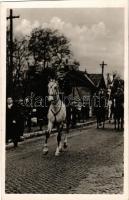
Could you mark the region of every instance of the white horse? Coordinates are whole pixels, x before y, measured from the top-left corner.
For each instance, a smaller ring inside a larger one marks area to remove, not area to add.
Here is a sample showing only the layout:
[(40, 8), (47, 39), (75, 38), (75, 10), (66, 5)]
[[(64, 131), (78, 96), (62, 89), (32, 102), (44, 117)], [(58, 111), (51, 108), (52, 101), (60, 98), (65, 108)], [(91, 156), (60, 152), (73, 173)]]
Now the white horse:
[[(62, 145), (61, 141), (62, 131), (64, 123), (66, 120), (66, 108), (65, 104), (61, 101), (59, 94), (59, 87), (58, 82), (54, 80), (50, 80), (49, 84), (48, 85), (48, 100), (50, 103), (50, 105), (48, 113), (48, 130), (46, 132), (46, 137), (44, 146), (43, 151), (44, 154), (47, 154), (48, 152), (48, 146), (47, 142), (51, 132), (54, 124), (56, 124), (58, 133), (57, 138), (57, 146), (55, 154), (55, 156), (58, 156), (62, 150)], [(67, 146), (67, 135), (65, 132), (64, 143), (64, 148), (68, 147)]]

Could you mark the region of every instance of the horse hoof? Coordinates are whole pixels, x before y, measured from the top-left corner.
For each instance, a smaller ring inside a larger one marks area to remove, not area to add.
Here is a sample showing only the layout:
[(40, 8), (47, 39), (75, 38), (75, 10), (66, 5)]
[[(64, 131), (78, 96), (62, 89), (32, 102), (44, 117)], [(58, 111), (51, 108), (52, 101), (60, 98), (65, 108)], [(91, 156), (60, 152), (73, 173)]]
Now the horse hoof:
[(64, 148), (66, 149), (68, 145), (66, 144), (68, 143), (64, 143)]
[(44, 148), (46, 149), (43, 149), (43, 153), (44, 155), (48, 154), (48, 148)]

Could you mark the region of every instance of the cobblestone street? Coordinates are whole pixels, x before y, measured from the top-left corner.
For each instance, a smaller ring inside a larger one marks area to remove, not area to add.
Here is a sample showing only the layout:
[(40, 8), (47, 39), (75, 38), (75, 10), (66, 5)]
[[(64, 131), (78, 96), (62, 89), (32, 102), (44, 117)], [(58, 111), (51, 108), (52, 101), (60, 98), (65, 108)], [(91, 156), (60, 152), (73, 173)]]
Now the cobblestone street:
[(64, 150), (59, 157), (55, 157), (54, 153), (56, 148), (56, 139), (55, 135), (51, 136), (49, 140), (49, 152), (47, 155), (43, 155), (42, 151), (44, 139), (44, 136), (27, 140), (21, 143), (18, 148), (15, 149), (11, 148), (6, 151), (6, 181), (5, 185), (6, 193), (17, 193), (21, 194), (30, 193), (44, 194), (46, 193), (50, 194), (54, 193), (61, 194), (75, 193), (84, 194), (116, 194), (123, 193), (123, 179), (124, 175), (123, 170), (123, 132), (120, 132), (113, 130), (113, 125), (106, 124), (104, 129), (96, 129), (96, 125), (92, 125), (84, 128), (79, 128), (75, 130), (70, 130), (68, 141), (68, 146), (67, 150)]

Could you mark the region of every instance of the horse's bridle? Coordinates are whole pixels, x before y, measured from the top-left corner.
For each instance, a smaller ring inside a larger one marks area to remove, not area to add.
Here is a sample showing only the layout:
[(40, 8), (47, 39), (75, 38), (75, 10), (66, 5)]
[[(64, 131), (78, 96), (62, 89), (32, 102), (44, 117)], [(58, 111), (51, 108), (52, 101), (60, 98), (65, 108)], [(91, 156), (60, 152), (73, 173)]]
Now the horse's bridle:
[[(57, 95), (58, 94), (52, 94), (54, 95), (50, 95), (48, 96), (53, 96), (53, 97)], [(55, 83), (52, 85), (51, 85), (50, 89), (52, 89), (52, 88)]]

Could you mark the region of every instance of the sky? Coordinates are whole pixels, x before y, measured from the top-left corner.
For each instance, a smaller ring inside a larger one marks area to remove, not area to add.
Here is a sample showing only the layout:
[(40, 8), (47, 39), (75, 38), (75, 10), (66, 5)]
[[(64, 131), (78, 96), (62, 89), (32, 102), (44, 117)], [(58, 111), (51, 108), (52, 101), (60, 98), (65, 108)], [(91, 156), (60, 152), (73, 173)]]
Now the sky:
[(123, 78), (124, 68), (124, 10), (121, 8), (41, 8), (37, 9), (27, 8), (22, 9), (14, 9), (14, 15), (19, 15), (20, 18), (14, 20), (14, 35), (29, 35), (32, 29), (38, 27), (38, 26), (54, 28), (60, 31), (70, 40), (71, 44), (71, 49), (75, 58), (80, 62), (80, 70), (86, 70), (90, 73), (101, 73), (101, 69), (100, 64), (104, 61), (107, 65), (105, 68), (105, 73), (111, 73), (116, 71)]

